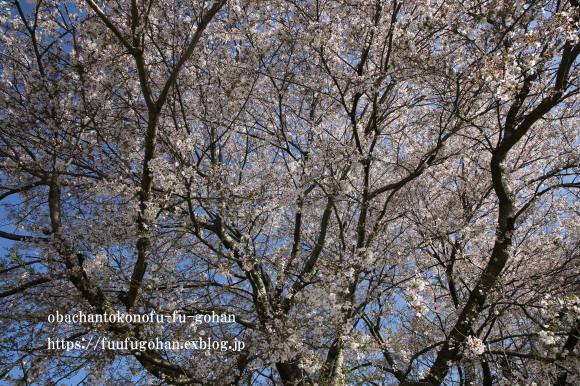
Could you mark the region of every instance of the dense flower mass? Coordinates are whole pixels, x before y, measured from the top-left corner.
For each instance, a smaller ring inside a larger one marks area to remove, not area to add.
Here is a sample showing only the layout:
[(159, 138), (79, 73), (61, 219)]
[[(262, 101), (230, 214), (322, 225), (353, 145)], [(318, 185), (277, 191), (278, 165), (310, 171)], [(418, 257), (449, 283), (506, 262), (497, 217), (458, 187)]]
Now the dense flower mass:
[[(99, 0), (0, 0), (0, 374), (0, 379), (17, 384), (54, 384), (65, 381), (87, 384), (297, 385), (570, 385), (580, 383), (580, 244), (579, 30), (579, 0), (137, 0), (116, 2)], [(112, 315), (129, 314), (232, 315), (232, 323), (50, 323), (48, 317), (58, 315)], [(80, 343), (69, 350), (49, 349), (46, 341), (109, 342), (185, 341), (244, 342), (243, 349), (207, 351), (143, 345), (143, 350), (83, 350)]]

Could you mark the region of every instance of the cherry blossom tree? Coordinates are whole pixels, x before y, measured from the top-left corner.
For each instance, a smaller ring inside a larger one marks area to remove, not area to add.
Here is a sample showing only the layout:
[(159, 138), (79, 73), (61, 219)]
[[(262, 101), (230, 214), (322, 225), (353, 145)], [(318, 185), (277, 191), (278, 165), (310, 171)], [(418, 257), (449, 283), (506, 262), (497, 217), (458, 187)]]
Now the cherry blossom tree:
[[(575, 384), (580, 382), (580, 275), (578, 86), (580, 5), (577, 0), (397, 0), (129, 1), (74, 0), (65, 2), (2, 0), (0, 10), (0, 187), (2, 253), (0, 260), (1, 378), (17, 384), (54, 384), (71, 379), (82, 384), (295, 385), (436, 385)], [(246, 342), (244, 350), (50, 350), (46, 340), (189, 340), (199, 336)], [(236, 316), (233, 324), (49, 323), (49, 315), (81, 312), (89, 314), (147, 313), (196, 315), (221, 312)]]

